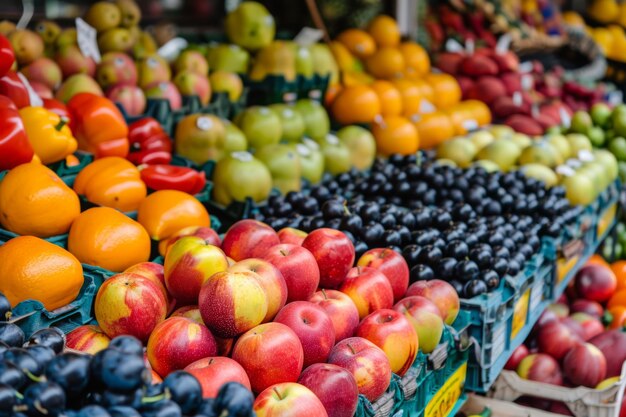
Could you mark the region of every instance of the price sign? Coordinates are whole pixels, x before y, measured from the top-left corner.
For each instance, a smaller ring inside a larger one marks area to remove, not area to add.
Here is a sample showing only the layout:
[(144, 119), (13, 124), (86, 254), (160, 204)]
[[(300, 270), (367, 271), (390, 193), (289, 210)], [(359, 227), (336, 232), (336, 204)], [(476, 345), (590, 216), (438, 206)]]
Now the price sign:
[(320, 41), (324, 37), (324, 32), (321, 30), (309, 27), (303, 27), (294, 39), (295, 43), (302, 47), (308, 47)]
[(456, 371), (449, 378), (433, 397), (426, 407), (424, 417), (447, 417), (454, 407), (456, 403), (462, 394), (467, 371), (467, 364), (465, 363)]
[(617, 203), (613, 203), (605, 212), (598, 221), (597, 232), (597, 237), (602, 237), (608, 228), (613, 222), (615, 219), (617, 207)]
[(77, 43), (82, 54), (87, 57), (91, 57), (96, 63), (100, 63), (101, 57), (97, 42), (97, 33), (96, 29), (89, 25), (87, 22), (80, 18), (76, 18), (75, 22), (77, 31)]
[(516, 303), (514, 309), (512, 327), (511, 335), (510, 340), (513, 340), (525, 325), (527, 320), (528, 315), (528, 311), (530, 296), (530, 287), (524, 293), (520, 299)]

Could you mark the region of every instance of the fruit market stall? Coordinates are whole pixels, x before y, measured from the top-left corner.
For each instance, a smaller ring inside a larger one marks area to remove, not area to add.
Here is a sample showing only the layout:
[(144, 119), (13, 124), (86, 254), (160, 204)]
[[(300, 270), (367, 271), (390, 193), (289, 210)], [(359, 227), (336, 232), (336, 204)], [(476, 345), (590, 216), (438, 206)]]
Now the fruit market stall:
[[(626, 289), (622, 181), (626, 180), (626, 109), (608, 71), (606, 82), (551, 62), (545, 65), (522, 51), (528, 41), (577, 42), (570, 28), (593, 25), (585, 39), (596, 52), (587, 56), (595, 67), (614, 55), (597, 39), (601, 32), (592, 4), (582, 16), (547, 2), (525, 2), (521, 10), (481, 1), (471, 6), (448, 2), (420, 3), (414, 22), (427, 20), (428, 43), (391, 17), (402, 12), (402, 2), (306, 2), (314, 27), (299, 27), (292, 33), (275, 2), (224, 2), (223, 27), (198, 29), (183, 24), (167, 37), (161, 24), (152, 27), (151, 1), (120, 0), (89, 2), (74, 20), (0, 21), (0, 100), (5, 128), (0, 139), (0, 416), (136, 416), (421, 417), (466, 415), (561, 415), (622, 417), (626, 381)], [(363, 10), (349, 19), (341, 10), (349, 3), (359, 3)]]

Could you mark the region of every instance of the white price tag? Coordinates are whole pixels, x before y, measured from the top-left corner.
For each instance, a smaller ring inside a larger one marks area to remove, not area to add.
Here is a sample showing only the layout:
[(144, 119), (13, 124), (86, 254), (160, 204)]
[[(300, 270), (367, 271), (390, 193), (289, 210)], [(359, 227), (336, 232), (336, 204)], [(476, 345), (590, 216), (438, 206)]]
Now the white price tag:
[(434, 105), (427, 100), (426, 99), (422, 99), (420, 103), (420, 105), (419, 112), (423, 114), (427, 113), (431, 113), (435, 111), (436, 109)]
[(533, 67), (533, 66), (532, 62), (528, 61), (527, 62), (521, 63), (519, 66), (519, 72), (522, 73), (529, 73), (532, 71)]
[(571, 116), (562, 108), (559, 109), (559, 113), (561, 124), (561, 125), (567, 128), (569, 128), (571, 124)]
[(519, 107), (523, 104), (523, 100), (522, 96), (520, 92), (515, 92), (513, 95), (512, 99), (515, 106)]
[(76, 18), (77, 40), (78, 45), (81, 52), (84, 56), (92, 58), (96, 63), (100, 63), (101, 57), (97, 42), (97, 30), (91, 26), (81, 18)]
[(17, 74), (20, 79), (28, 92), (30, 105), (32, 107), (43, 107), (43, 100), (39, 96), (34, 90), (30, 84), (29, 80), (20, 72), (17, 72)]
[(303, 27), (300, 31), (294, 38), (294, 42), (303, 47), (308, 47), (316, 43), (322, 39), (324, 35), (323, 31), (315, 28), (307, 27)]
[(242, 162), (249, 162), (253, 160), (253, 155), (250, 153), (246, 151), (237, 151), (231, 153), (231, 157), (232, 157)]
[(476, 130), (479, 126), (476, 120), (470, 119), (462, 122), (462, 125), (465, 130), (470, 131)]
[(510, 46), (512, 39), (512, 38), (509, 33), (502, 35), (498, 40), (495, 49), (497, 54), (501, 55), (504, 54), (509, 51)]
[(556, 173), (562, 176), (569, 177), (574, 175), (576, 171), (569, 166), (565, 165), (559, 165), (555, 170)]
[(533, 118), (536, 118), (539, 114), (539, 108), (537, 104), (536, 103), (532, 105), (531, 110), (531, 114)]
[(473, 54), (475, 50), (475, 43), (473, 39), (468, 39), (465, 44), (466, 45), (465, 49), (468, 54)]
[(533, 85), (533, 76), (529, 74), (525, 74), (521, 76), (521, 86), (523, 91), (529, 91), (532, 89)]
[(188, 42), (184, 39), (179, 37), (175, 37), (160, 47), (157, 52), (159, 56), (165, 59), (166, 61), (171, 62), (175, 60), (183, 49), (184, 49), (188, 46)]
[(337, 136), (336, 136), (332, 134), (327, 134), (325, 140), (326, 138), (326, 142), (332, 145), (338, 145), (340, 142)]
[(457, 41), (453, 39), (449, 39), (446, 41), (445, 48), (447, 52), (457, 53), (460, 53), (464, 51), (464, 49), (462, 45)]
[(579, 151), (577, 157), (583, 162), (592, 162), (595, 158), (592, 152), (584, 149)]
[(320, 148), (318, 143), (311, 139), (304, 137), (302, 141), (304, 144), (306, 146), (313, 151), (317, 151)]

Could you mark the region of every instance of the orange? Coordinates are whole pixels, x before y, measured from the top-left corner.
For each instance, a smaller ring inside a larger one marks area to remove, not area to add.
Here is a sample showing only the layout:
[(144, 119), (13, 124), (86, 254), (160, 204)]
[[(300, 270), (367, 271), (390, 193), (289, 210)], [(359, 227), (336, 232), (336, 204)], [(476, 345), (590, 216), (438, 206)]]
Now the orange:
[(601, 256), (597, 254), (594, 254), (588, 259), (587, 264), (596, 264), (604, 266), (609, 267), (613, 269), (611, 265)]
[(344, 86), (363, 85), (367, 85), (373, 82), (375, 79), (365, 72), (352, 71), (350, 72), (342, 72), (342, 82)]
[(369, 123), (373, 121), (376, 116), (380, 115), (381, 111), (381, 103), (376, 93), (371, 87), (364, 85), (354, 85), (350, 86), (345, 86), (337, 95), (332, 105), (331, 110), (332, 114), (336, 121), (343, 125), (358, 123)]
[(607, 304), (607, 308), (610, 308), (620, 306), (626, 307), (626, 291), (625, 289), (617, 291), (612, 295)]
[(484, 102), (477, 100), (466, 100), (461, 102), (458, 106), (462, 109), (467, 110), (468, 114), (477, 122), (479, 126), (484, 126), (490, 124), (492, 119), (491, 112), (489, 108)]
[(439, 109), (445, 110), (452, 107), (460, 102), (462, 94), (459, 84), (453, 76), (443, 73), (430, 73), (425, 76), (425, 80), (432, 86), (435, 94), (435, 99), (433, 104)]
[(383, 116), (392, 115), (400, 115), (402, 112), (402, 97), (400, 93), (391, 82), (383, 80), (378, 80), (369, 85), (374, 90), (378, 97), (381, 105), (381, 113)]
[(380, 47), (396, 47), (400, 42), (401, 35), (396, 20), (386, 15), (379, 15), (371, 21), (367, 29), (368, 33), (371, 35), (375, 42)]
[(412, 80), (419, 89), (421, 98), (428, 101), (429, 103), (434, 104), (435, 98), (435, 94), (434, 90), (431, 85), (421, 78), (413, 79)]
[(403, 114), (408, 117), (418, 113), (420, 108), (421, 100), (421, 95), (420, 90), (416, 83), (412, 80), (404, 79), (397, 79), (392, 81), (394, 85), (400, 92), (402, 96), (403, 106)]
[(623, 328), (626, 324), (626, 306), (618, 305), (620, 306), (611, 307), (607, 309), (608, 313), (606, 315), (610, 321), (607, 327), (610, 330)]
[(209, 214), (204, 206), (194, 197), (184, 192), (173, 190), (162, 190), (149, 195), (140, 205), (138, 211), (138, 222), (142, 224), (148, 232), (151, 238), (158, 241), (159, 240), (166, 239), (179, 230), (189, 226), (210, 227), (210, 219)]
[(0, 247), (0, 290), (8, 299), (12, 306), (29, 299), (40, 301), (46, 309), (50, 311), (66, 305), (73, 301), (77, 296), (84, 281), (82, 266), (77, 258), (66, 250), (39, 238), (31, 236), (20, 236), (10, 240)]
[(416, 127), (406, 118), (399, 116), (387, 116), (380, 121), (372, 125), (372, 132), (376, 141), (378, 153), (387, 156), (393, 154), (398, 154), (407, 155), (417, 153), (419, 146), (419, 137)]
[(626, 289), (626, 261), (621, 260), (615, 262), (610, 265), (611, 270), (613, 271), (617, 279), (617, 291), (624, 289)]
[(44, 238), (66, 233), (69, 229), (72, 222), (80, 213), (80, 204), (77, 194), (62, 181), (52, 170), (38, 163), (31, 162), (17, 166), (6, 174), (0, 183), (0, 225), (6, 229), (20, 235), (31, 235)]
[(454, 127), (455, 135), (463, 135), (467, 134), (469, 130), (467, 122), (473, 120), (471, 113), (467, 110), (458, 105), (446, 110), (446, 112), (450, 119)]
[(389, 47), (382, 47), (366, 59), (365, 63), (368, 72), (377, 78), (389, 79), (402, 77), (405, 67), (404, 58), (402, 54), (397, 48)]
[(435, 111), (435, 112), (418, 115), (415, 116), (414, 124), (418, 130), (420, 149), (430, 149), (435, 147), (454, 136), (455, 130), (451, 120), (447, 114), (441, 111)]
[(353, 54), (362, 59), (370, 56), (376, 51), (376, 45), (374, 39), (365, 31), (358, 29), (351, 28), (341, 32), (336, 39), (345, 46)]
[(79, 215), (70, 228), (68, 243), (68, 250), (73, 254), (83, 263), (101, 267), (116, 272), (122, 272), (134, 264), (147, 261), (150, 255), (151, 245), (150, 237), (144, 228), (138, 223), (115, 209), (106, 207), (99, 207), (89, 209)]
[(405, 72), (408, 77), (419, 77), (427, 75), (430, 71), (431, 65), (429, 57), (425, 49), (417, 43), (408, 41), (403, 43), (398, 47), (403, 56), (405, 61), (406, 68)]
[(340, 84), (333, 84), (328, 86), (324, 99), (324, 104), (327, 108), (330, 107), (337, 95), (341, 90), (341, 88), (342, 88)]

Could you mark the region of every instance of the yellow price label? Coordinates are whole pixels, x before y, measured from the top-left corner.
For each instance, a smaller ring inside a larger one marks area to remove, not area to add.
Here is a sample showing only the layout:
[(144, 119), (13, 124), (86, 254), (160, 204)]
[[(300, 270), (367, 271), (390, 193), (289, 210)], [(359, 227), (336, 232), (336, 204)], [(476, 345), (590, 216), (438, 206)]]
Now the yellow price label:
[(615, 218), (617, 207), (617, 203), (614, 203), (608, 208), (599, 220), (597, 228), (597, 237), (600, 238), (602, 237), (608, 228), (613, 222)]
[(524, 293), (520, 299), (516, 303), (514, 309), (512, 327), (511, 335), (510, 340), (513, 340), (524, 326), (527, 320), (529, 303), (530, 295), (530, 287)]
[(564, 279), (572, 269), (578, 262), (579, 258), (577, 255), (569, 259), (561, 258), (557, 259), (557, 279), (559, 283), (564, 280)]
[(452, 410), (462, 394), (467, 371), (467, 363), (463, 363), (448, 379), (444, 384), (436, 393), (426, 407), (424, 417), (447, 417)]

